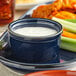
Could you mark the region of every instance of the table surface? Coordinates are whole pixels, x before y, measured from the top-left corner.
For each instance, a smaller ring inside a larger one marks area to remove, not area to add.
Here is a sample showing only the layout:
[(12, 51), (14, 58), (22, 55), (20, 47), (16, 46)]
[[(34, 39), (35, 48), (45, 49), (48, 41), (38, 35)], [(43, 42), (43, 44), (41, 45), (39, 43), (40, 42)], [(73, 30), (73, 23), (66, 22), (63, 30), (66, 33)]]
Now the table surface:
[[(24, 75), (18, 72), (16, 72), (12, 70), (0, 63), (0, 76), (21, 76)], [(21, 10), (19, 11), (15, 11), (15, 19), (13, 20), (16, 20), (26, 12), (28, 10)], [(0, 36), (8, 27), (8, 25), (4, 25), (6, 26), (0, 26)], [(70, 70), (76, 70), (76, 69), (75, 65), (74, 67), (67, 69)]]

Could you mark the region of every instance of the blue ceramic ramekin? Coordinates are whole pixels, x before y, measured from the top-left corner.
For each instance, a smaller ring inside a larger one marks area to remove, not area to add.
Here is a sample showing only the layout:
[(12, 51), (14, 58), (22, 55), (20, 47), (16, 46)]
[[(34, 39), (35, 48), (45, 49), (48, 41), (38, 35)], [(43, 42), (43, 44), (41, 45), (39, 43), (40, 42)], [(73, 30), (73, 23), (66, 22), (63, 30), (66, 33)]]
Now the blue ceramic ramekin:
[[(59, 52), (60, 37), (62, 32), (62, 27), (60, 23), (59, 25), (59, 23), (52, 20), (45, 19), (35, 18), (29, 18), (27, 19), (23, 19), (15, 21), (10, 24), (8, 28), (8, 42), (9, 46), (11, 49), (11, 53), (10, 57), (12, 57), (19, 61), (29, 63), (58, 63), (60, 61)], [(57, 32), (56, 34), (50, 36), (37, 38), (24, 36), (16, 33), (14, 31), (19, 28), (23, 28), (21, 27), (46, 27), (55, 29)]]

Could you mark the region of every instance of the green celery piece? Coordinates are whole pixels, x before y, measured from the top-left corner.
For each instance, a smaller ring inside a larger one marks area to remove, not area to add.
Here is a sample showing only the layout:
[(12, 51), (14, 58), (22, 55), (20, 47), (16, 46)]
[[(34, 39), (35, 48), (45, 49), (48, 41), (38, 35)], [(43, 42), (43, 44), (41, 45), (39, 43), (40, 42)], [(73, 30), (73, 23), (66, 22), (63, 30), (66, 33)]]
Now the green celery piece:
[[(69, 38), (67, 37), (63, 37), (62, 35), (61, 39), (61, 43), (60, 47), (63, 49), (74, 52), (76, 52), (76, 39)], [(76, 23), (76, 19), (64, 19), (67, 21)]]
[[(58, 21), (59, 22), (66, 25), (69, 26), (69, 25), (74, 27), (76, 27), (76, 23), (74, 23), (72, 22), (73, 20), (70, 19), (70, 20), (69, 19), (65, 19), (68, 20), (68, 21), (65, 21), (64, 19), (59, 19), (59, 18), (53, 17), (52, 20)], [(69, 21), (70, 21), (70, 22)], [(68, 24), (68, 25), (67, 24)]]
[(62, 26), (66, 29), (71, 32), (76, 33), (76, 23), (71, 22), (63, 20), (64, 19), (61, 19), (53, 17), (52, 20), (54, 20), (62, 24)]
[(76, 52), (76, 39), (73, 39), (65, 37), (61, 37), (61, 43), (60, 47), (63, 49), (68, 50), (74, 52)]
[(76, 23), (76, 19), (63, 19), (70, 22)]

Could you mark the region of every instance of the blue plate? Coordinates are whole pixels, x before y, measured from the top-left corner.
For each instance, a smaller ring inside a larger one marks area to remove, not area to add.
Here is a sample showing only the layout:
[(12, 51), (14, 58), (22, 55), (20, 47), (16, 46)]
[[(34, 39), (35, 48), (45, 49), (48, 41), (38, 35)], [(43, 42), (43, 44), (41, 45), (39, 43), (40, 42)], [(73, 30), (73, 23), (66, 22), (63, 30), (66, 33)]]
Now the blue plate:
[[(6, 31), (1, 37), (0, 39), (4, 42), (4, 44), (5, 48), (1, 49), (0, 54), (0, 62), (7, 66), (12, 68), (15, 69), (22, 71), (24, 70), (29, 71), (34, 71), (47, 70), (54, 70), (55, 69), (56, 70), (61, 69), (62, 70), (67, 68), (71, 66), (71, 65), (75, 65), (76, 63), (76, 53), (71, 52), (64, 50), (60, 49), (60, 54), (61, 60), (60, 61), (62, 62), (58, 63), (44, 64), (37, 64), (25, 63), (15, 59), (16, 58), (10, 57), (9, 58), (10, 50), (7, 43), (7, 36), (8, 38), (7, 33)], [(35, 6), (35, 7), (31, 9), (26, 13), (22, 16), (21, 15), (20, 19), (30, 18), (34, 9), (35, 9), (39, 6), (41, 5), (39, 5)], [(5, 50), (8, 49), (8, 52)]]

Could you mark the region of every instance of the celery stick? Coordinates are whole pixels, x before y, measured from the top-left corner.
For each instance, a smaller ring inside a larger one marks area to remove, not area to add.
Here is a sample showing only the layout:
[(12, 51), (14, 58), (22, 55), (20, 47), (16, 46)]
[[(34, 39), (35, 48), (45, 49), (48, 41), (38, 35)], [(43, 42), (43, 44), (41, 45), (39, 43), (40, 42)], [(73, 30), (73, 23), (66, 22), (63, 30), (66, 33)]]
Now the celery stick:
[(71, 32), (76, 33), (76, 23), (74, 23), (67, 21), (57, 18), (53, 17), (52, 20), (54, 20), (62, 24), (62, 26), (66, 29)]
[(76, 33), (76, 27), (72, 26), (68, 26), (64, 24), (61, 23), (64, 28), (65, 29), (66, 29), (71, 32)]
[(52, 20), (55, 20), (64, 24), (68, 24), (68, 26), (75, 26), (76, 28), (76, 23), (71, 22), (63, 20), (64, 19), (58, 19), (60, 18), (53, 17)]
[(63, 19), (70, 22), (76, 23), (76, 19)]
[(61, 43), (60, 47), (63, 49), (68, 50), (74, 52), (76, 52), (76, 39), (73, 39), (65, 37), (61, 37)]

